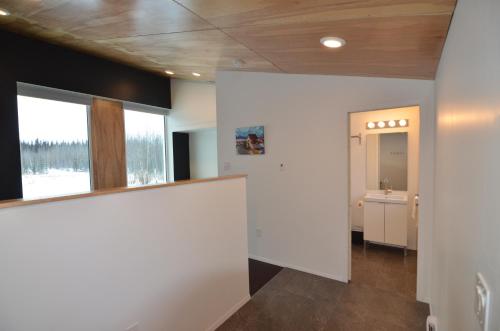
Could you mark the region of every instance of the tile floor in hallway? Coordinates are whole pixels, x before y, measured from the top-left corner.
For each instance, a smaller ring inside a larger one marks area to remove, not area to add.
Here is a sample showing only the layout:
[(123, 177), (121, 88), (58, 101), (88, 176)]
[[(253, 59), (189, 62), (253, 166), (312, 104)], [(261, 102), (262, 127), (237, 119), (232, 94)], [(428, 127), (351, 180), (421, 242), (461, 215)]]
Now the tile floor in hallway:
[(285, 268), (274, 277), (255, 294), (252, 299), (220, 327), (217, 331), (275, 331), (314, 331), (319, 330), (326, 331), (347, 330), (351, 331), (364, 330), (376, 331), (381, 330), (393, 331), (404, 330), (425, 330), (425, 320), (429, 312), (428, 305), (415, 300), (416, 254), (411, 252), (405, 259), (401, 250), (379, 246), (370, 245), (364, 255), (363, 246), (353, 246), (352, 261), (352, 280), (349, 285), (317, 276)]

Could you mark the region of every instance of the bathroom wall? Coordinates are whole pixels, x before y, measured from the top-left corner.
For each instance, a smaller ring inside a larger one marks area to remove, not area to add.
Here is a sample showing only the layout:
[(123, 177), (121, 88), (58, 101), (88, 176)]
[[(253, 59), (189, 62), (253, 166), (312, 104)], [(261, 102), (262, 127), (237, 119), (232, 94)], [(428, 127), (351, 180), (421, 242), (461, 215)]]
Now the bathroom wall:
[[(420, 114), (419, 107), (404, 107), (406, 108), (389, 109), (378, 111), (372, 111), (352, 113), (350, 117), (350, 129), (351, 135), (356, 135), (360, 133), (362, 137), (360, 145), (354, 137), (350, 142), (351, 185), (350, 200), (350, 214), (353, 230), (362, 230), (363, 226), (363, 198), (365, 194), (367, 185), (366, 166), (367, 162), (366, 137), (369, 134), (399, 132), (408, 132), (408, 194), (410, 202), (414, 195), (419, 192), (419, 161), (420, 123)], [(409, 119), (409, 126), (405, 128), (390, 128), (370, 130), (366, 129), (366, 123), (372, 121), (374, 122), (391, 120), (392, 119)], [(413, 249), (417, 249), (417, 220), (411, 219), (411, 205), (409, 202), (408, 206), (408, 248)]]
[[(430, 249), (430, 227), (433, 215), (434, 115), (434, 82), (421, 80), (333, 76), (230, 72), (218, 72), (217, 77), (217, 117), (219, 175), (243, 173), (248, 174), (249, 250), (253, 257), (344, 281), (348, 279), (349, 247), (349, 194), (349, 113), (377, 109), (394, 108), (411, 105), (421, 105), (420, 155), (419, 165), (421, 201), (419, 241), (427, 243), (419, 250), (417, 295), (420, 300), (427, 301), (428, 267), (430, 259), (425, 248)], [(266, 154), (257, 156), (237, 155), (235, 145), (235, 128), (254, 125), (265, 125)]]
[(457, 5), (439, 68), (436, 81), (437, 136), (436, 143), (436, 208), (433, 259), (432, 296), (431, 305), (432, 311), (439, 319), (439, 330), (462, 331), (477, 331), (481, 328), (474, 315), (475, 286), (475, 273), (481, 272), (490, 286), (492, 302), (490, 309), (491, 315), (489, 330), (500, 330), (500, 197), (499, 193), (500, 173), (500, 156), (499, 152), (500, 130), (500, 0), (460, 0)]
[[(357, 145), (366, 144), (366, 188), (369, 189), (377, 189), (380, 187), (379, 176), (379, 170), (380, 166), (379, 161), (379, 154), (380, 142), (377, 135), (366, 135), (363, 142), (363, 140), (357, 141)], [(362, 222), (363, 218), (362, 217), (358, 219), (353, 229), (359, 230), (363, 230), (363, 226)], [(356, 180), (356, 178), (352, 178), (352, 172), (353, 170), (351, 165), (351, 185), (350, 189), (352, 192), (352, 182)], [(351, 142), (351, 158), (350, 162), (352, 163), (353, 161), (360, 162), (359, 160), (352, 160), (352, 147), (355, 143)], [(351, 221), (351, 225), (353, 225), (352, 215), (353, 211), (352, 209), (350, 212)], [(358, 135), (362, 132), (354, 133), (351, 130), (351, 135)], [(351, 199), (350, 205), (352, 208), (352, 201)], [(358, 208), (362, 210), (362, 206)], [(367, 147), (371, 145), (371, 148)], [(357, 201), (359, 204), (359, 199)], [(352, 194), (351, 195), (352, 200)]]

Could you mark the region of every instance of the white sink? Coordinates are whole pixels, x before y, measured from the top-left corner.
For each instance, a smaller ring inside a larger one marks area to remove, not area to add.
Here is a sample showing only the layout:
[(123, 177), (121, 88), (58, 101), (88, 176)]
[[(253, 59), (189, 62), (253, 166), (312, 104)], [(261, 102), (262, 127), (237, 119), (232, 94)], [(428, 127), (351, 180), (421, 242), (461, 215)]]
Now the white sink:
[(382, 191), (383, 192), (376, 191), (378, 192), (367, 192), (364, 198), (365, 201), (380, 202), (386, 203), (403, 204), (407, 204), (408, 198), (406, 192), (397, 191), (390, 193), (386, 194)]

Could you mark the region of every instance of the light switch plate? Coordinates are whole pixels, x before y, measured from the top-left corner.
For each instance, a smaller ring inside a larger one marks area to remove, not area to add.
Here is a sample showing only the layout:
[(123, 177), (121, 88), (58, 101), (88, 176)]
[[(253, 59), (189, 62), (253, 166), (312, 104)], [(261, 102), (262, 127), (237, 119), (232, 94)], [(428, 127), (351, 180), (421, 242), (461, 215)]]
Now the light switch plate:
[(475, 293), (475, 310), (476, 316), (482, 331), (488, 331), (489, 310), (490, 302), (490, 291), (488, 286), (482, 274), (477, 272), (476, 276)]

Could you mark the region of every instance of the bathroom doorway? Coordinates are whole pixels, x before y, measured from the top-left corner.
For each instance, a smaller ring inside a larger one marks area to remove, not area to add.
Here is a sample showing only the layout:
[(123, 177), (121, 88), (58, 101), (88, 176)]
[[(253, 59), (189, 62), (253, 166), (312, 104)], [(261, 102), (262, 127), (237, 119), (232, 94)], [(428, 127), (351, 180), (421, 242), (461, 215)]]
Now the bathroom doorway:
[(389, 291), (416, 300), (417, 276), (419, 164), (420, 110), (418, 106), (408, 107), (351, 113), (349, 118), (350, 132), (350, 176), (349, 187), (350, 261), (349, 279), (353, 283), (373, 287), (379, 290)]

